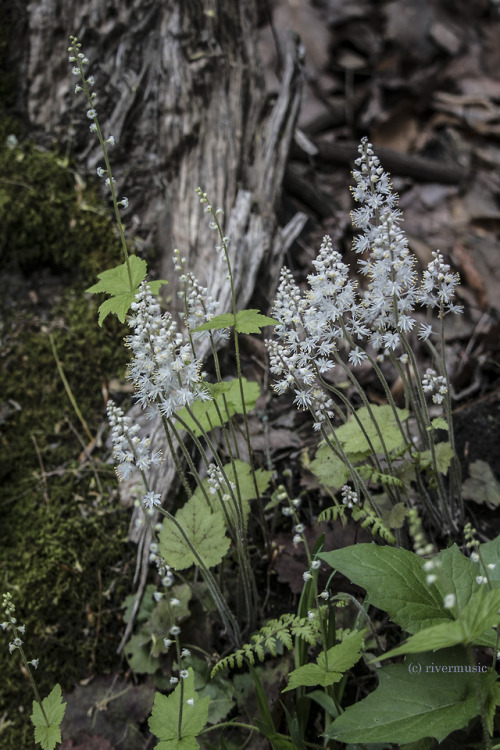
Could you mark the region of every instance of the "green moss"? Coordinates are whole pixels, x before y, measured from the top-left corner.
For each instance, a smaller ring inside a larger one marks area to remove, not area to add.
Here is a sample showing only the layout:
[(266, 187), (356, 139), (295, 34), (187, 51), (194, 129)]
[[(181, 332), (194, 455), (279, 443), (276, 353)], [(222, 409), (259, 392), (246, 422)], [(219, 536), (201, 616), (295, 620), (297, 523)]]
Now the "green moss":
[[(95, 190), (90, 189), (76, 173), (57, 152), (45, 151), (30, 142), (10, 148), (6, 144), (6, 129), (0, 136), (0, 259), (0, 267), (31, 272), (43, 266), (56, 270), (71, 270), (81, 264), (87, 271), (97, 250), (101, 260), (107, 248), (116, 247), (114, 227), (110, 220), (109, 211), (100, 207)], [(122, 259), (118, 253), (115, 260)]]
[[(36, 676), (42, 696), (48, 694), (56, 681), (69, 691), (76, 682), (96, 673), (120, 669), (120, 660), (115, 651), (122, 633), (121, 604), (131, 589), (129, 563), (135, 551), (126, 540), (130, 514), (118, 503), (116, 478), (103, 447), (96, 446), (89, 460), (83, 454), (83, 447), (88, 441), (59, 378), (48, 335), (51, 330), (69, 385), (92, 434), (97, 435), (105, 419), (104, 397), (109, 380), (123, 375), (128, 355), (122, 341), (126, 328), (110, 318), (102, 329), (97, 326), (98, 299), (85, 295), (83, 290), (95, 281), (97, 273), (120, 262), (120, 245), (105, 207), (100, 206), (96, 193), (84, 187), (83, 180), (66, 167), (57, 154), (40, 151), (27, 143), (21, 148), (3, 150), (0, 159), (0, 232), (4, 273), (0, 293), (3, 383), (0, 398), (0, 514), (0, 593), (11, 590), (20, 620), (26, 623), (25, 647), (28, 657), (41, 659)], [(32, 694), (16, 653), (9, 655), (7, 634), (0, 631), (0, 704), (7, 715), (0, 717), (0, 750), (34, 747), (32, 729), (27, 718), (31, 712)], [(20, 271), (40, 269), (26, 279)], [(19, 184), (7, 190), (6, 178)]]

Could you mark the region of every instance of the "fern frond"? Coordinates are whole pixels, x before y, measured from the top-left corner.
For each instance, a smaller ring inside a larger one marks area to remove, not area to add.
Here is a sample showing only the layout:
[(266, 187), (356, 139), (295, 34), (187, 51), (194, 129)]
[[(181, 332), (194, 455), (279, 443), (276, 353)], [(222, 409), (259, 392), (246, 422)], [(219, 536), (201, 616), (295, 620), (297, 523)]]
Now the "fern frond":
[(404, 487), (402, 480), (392, 474), (381, 473), (381, 472), (374, 470), (372, 476), (374, 480), (379, 482), (383, 485), (393, 486), (398, 487)]
[(213, 678), (218, 672), (224, 669), (234, 668), (235, 664), (240, 668), (245, 660), (254, 666), (256, 655), (260, 662), (265, 660), (266, 652), (276, 657), (278, 648), (281, 644), (287, 650), (293, 649), (293, 638), (300, 638), (312, 646), (316, 645), (319, 634), (318, 626), (307, 617), (300, 617), (287, 612), (277, 619), (270, 620), (255, 634), (251, 638), (250, 643), (244, 644), (240, 649), (217, 662), (210, 673)]
[(318, 516), (318, 523), (326, 522), (331, 520), (336, 521), (339, 517), (343, 520), (345, 516), (346, 510), (346, 506), (342, 505), (338, 505), (336, 506), (332, 506), (322, 511)]
[(375, 514), (372, 510), (366, 507), (362, 507), (354, 506), (352, 509), (352, 517), (354, 521), (361, 521), (361, 527), (369, 530), (373, 537), (377, 534), (386, 542), (392, 544), (396, 544), (396, 540), (390, 529), (385, 524), (382, 519)]

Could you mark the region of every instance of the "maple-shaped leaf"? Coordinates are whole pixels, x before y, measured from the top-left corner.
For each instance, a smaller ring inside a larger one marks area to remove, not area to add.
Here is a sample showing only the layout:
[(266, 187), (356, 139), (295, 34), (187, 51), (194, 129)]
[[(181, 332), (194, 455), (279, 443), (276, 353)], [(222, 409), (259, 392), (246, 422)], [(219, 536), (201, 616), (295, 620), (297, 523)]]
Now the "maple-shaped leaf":
[[(210, 697), (200, 697), (194, 688), (194, 672), (191, 666), (188, 670), (189, 675), (180, 682), (173, 692), (168, 697), (157, 692), (155, 699), (151, 716), (148, 723), (151, 732), (161, 741), (155, 746), (155, 750), (196, 750), (199, 746), (196, 737), (205, 726), (207, 722)], [(179, 727), (180, 710), (182, 713)]]
[[(226, 525), (222, 511), (218, 510), (212, 511), (203, 497), (199, 495), (193, 495), (177, 512), (175, 517), (183, 529), (195, 549), (207, 567), (211, 567), (221, 562), (230, 545), (230, 539), (225, 535)], [(186, 543), (184, 536), (172, 520), (165, 519), (159, 535), (160, 552), (167, 564), (176, 570), (183, 570), (198, 562), (196, 558)]]
[(217, 330), (234, 327), (237, 332), (248, 334), (261, 332), (261, 328), (270, 325), (275, 325), (279, 321), (261, 314), (258, 309), (240, 310), (235, 316), (231, 313), (227, 313), (216, 316), (210, 320), (191, 330), (195, 332), (213, 330)]
[(41, 706), (37, 701), (33, 701), (33, 711), (30, 718), (35, 728), (35, 742), (41, 744), (43, 750), (54, 750), (57, 744), (61, 742), (61, 735), (60, 726), (65, 712), (66, 704), (62, 702), (62, 693), (60, 685), (56, 684), (50, 694), (43, 700)]
[(130, 293), (132, 289), (137, 288), (142, 281), (146, 278), (147, 270), (147, 265), (145, 260), (133, 255), (129, 256), (129, 263), (131, 275), (131, 279), (129, 278), (127, 262), (98, 274), (98, 282), (86, 290), (88, 293), (99, 293), (104, 292), (114, 296), (118, 296), (125, 293)]
[[(197, 400), (188, 408), (183, 408), (177, 412), (176, 417), (182, 420), (192, 431), (198, 437), (203, 434), (203, 429), (207, 432), (218, 426), (225, 423), (235, 414), (242, 414), (244, 410), (241, 396), (240, 381), (236, 378), (231, 381), (204, 385), (212, 396), (212, 401)], [(245, 405), (247, 412), (252, 410), (255, 406), (260, 393), (259, 384), (242, 377), (242, 387)]]
[(261, 332), (261, 328), (270, 325), (275, 325), (279, 322), (273, 318), (263, 315), (256, 309), (241, 310), (236, 314), (236, 320), (235, 329), (240, 333), (248, 334)]
[[(146, 261), (132, 254), (129, 258), (131, 277), (130, 279), (127, 264), (125, 263), (98, 274), (99, 281), (85, 291), (92, 293), (106, 293), (112, 296), (108, 299), (99, 306), (99, 325), (102, 326), (104, 319), (111, 313), (115, 314), (121, 322), (125, 323), (125, 317), (138, 291), (140, 283), (146, 278), (147, 270)], [(147, 282), (153, 296), (158, 294), (160, 286), (169, 282), (163, 280)]]

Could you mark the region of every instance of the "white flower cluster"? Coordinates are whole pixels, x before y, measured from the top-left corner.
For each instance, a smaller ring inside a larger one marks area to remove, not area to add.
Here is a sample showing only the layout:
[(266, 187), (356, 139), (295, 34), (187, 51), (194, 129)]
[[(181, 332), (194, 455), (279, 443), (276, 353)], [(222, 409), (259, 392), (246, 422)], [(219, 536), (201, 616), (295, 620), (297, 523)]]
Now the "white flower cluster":
[(457, 273), (452, 273), (449, 265), (445, 263), (442, 254), (437, 251), (432, 253), (434, 259), (429, 263), (427, 268), (424, 272), (422, 287), (419, 296), (419, 301), (424, 305), (431, 308), (435, 307), (439, 308), (441, 316), (448, 312), (461, 313), (464, 309), (460, 306), (456, 305), (452, 302), (455, 292), (455, 290), (459, 283), (459, 277)]
[(209, 395), (201, 386), (200, 364), (194, 356), (190, 345), (184, 342), (182, 334), (177, 332), (175, 322), (168, 311), (161, 316), (160, 306), (153, 296), (147, 283), (143, 282), (140, 286), (136, 299), (131, 306), (135, 314), (129, 321), (129, 325), (134, 331), (125, 341), (134, 354), (128, 372), (135, 385), (137, 399), (144, 408), (149, 407), (150, 417), (159, 413), (169, 418), (177, 409), (190, 404), (199, 397), (209, 399)]
[[(325, 282), (324, 287), (325, 293), (322, 298), (321, 285), (313, 275), (309, 277), (315, 302), (302, 296), (288, 269), (283, 269), (272, 315), (280, 322), (274, 327), (279, 341), (266, 341), (270, 359), (270, 371), (281, 378), (273, 387), (278, 394), (282, 394), (293, 386), (296, 394), (294, 402), (302, 409), (310, 409), (315, 417), (315, 429), (319, 429), (326, 419), (334, 417), (333, 403), (317, 384), (317, 374), (326, 372), (334, 366), (332, 356), (337, 350), (336, 340), (339, 336), (338, 328), (334, 324), (335, 317), (329, 321), (327, 311), (322, 308), (322, 302), (326, 308), (329, 304), (328, 293), (335, 294), (336, 289), (342, 290), (342, 281), (335, 282), (333, 278), (328, 279), (328, 273), (319, 270), (317, 276), (324, 276)], [(318, 269), (323, 263), (323, 258), (331, 244), (330, 239), (326, 237), (322, 247), (323, 257), (318, 258)], [(330, 268), (332, 277), (335, 272)]]
[[(371, 346), (380, 359), (399, 350), (399, 359), (404, 365), (408, 360), (408, 354), (401, 350), (401, 338), (414, 329), (416, 321), (412, 314), (418, 304), (440, 308), (440, 314), (449, 311), (460, 312), (451, 302), (458, 279), (444, 262), (440, 253), (436, 253), (424, 275), (422, 286), (418, 289), (415, 271), (415, 261), (400, 225), (402, 218), (387, 174), (383, 170), (369, 142), (363, 138), (353, 174), (356, 184), (352, 191), (354, 199), (362, 205), (352, 212), (353, 224), (362, 231), (353, 241), (353, 250), (364, 257), (358, 261), (361, 273), (369, 279), (364, 291), (358, 291), (340, 254), (333, 249), (331, 238), (324, 237), (318, 256), (313, 263), (315, 272), (307, 277), (309, 289), (304, 296), (287, 269), (283, 269), (272, 315), (280, 322), (274, 328), (278, 340), (266, 342), (270, 357), (271, 371), (277, 378), (274, 388), (281, 395), (292, 387), (295, 391), (295, 403), (301, 408), (310, 410), (315, 420), (314, 428), (318, 430), (333, 416), (333, 403), (320, 385), (321, 375), (334, 367), (340, 356), (339, 342), (346, 342), (349, 350), (348, 361), (356, 367), (369, 357), (367, 351)], [(422, 324), (418, 335), (423, 341), (433, 334), (432, 326)], [(438, 389), (437, 398), (445, 394)]]
[(422, 379), (422, 388), (425, 394), (430, 395), (432, 394), (433, 403), (440, 404), (444, 401), (444, 398), (448, 391), (445, 377), (436, 375), (438, 374), (431, 368), (428, 368), (425, 373), (424, 377)]
[(392, 193), (389, 177), (383, 170), (370, 144), (364, 137), (359, 148), (360, 157), (354, 162), (358, 169), (352, 172), (357, 184), (353, 191), (354, 199), (364, 205), (352, 213), (353, 224), (363, 232), (354, 239), (353, 248), (357, 253), (369, 253), (368, 259), (359, 261), (361, 273), (369, 277), (369, 284), (362, 297), (361, 319), (371, 331), (370, 342), (375, 349), (395, 350), (399, 344), (399, 332), (411, 331), (416, 322), (409, 314), (414, 308), (418, 295), (414, 270), (415, 260), (408, 247), (407, 239), (399, 225), (402, 218), (401, 213), (396, 207), (397, 197)]
[[(136, 424), (132, 426), (132, 421), (129, 417), (125, 416), (123, 411), (109, 399), (107, 406), (108, 419), (112, 430), (111, 434), (114, 450), (114, 454), (117, 464), (116, 469), (119, 479), (126, 480), (130, 478), (134, 467), (144, 472), (152, 465), (156, 465), (162, 460), (159, 452), (149, 450), (149, 440), (145, 438), (140, 439), (137, 434), (141, 428)], [(147, 507), (160, 503), (160, 496), (147, 493)]]
[(342, 498), (342, 502), (347, 508), (352, 509), (354, 505), (358, 504), (359, 500), (357, 493), (353, 490), (347, 485), (343, 485), (341, 493)]

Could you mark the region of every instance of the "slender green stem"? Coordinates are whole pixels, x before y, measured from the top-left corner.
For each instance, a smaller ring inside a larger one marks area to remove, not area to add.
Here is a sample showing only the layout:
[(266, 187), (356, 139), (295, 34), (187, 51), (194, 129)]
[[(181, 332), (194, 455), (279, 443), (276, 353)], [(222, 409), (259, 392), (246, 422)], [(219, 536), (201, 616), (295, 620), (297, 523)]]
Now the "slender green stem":
[(188, 498), (193, 494), (190, 486), (187, 480), (186, 474), (180, 462), (171, 437), (169, 425), (166, 418), (162, 416), (162, 420), (169, 447), (170, 453), (173, 459), (177, 473), (181, 480)]
[(180, 686), (180, 695), (179, 708), (177, 728), (177, 739), (180, 741), (182, 737), (182, 722), (184, 699), (184, 681), (181, 677)]
[[(388, 451), (379, 425), (373, 411), (372, 406), (366, 397), (360, 383), (341, 358), (337, 356), (336, 360), (343, 368), (356, 389), (370, 417), (371, 421), (374, 426), (381, 444), (382, 450), (390, 473), (394, 474), (391, 457)], [(380, 475), (384, 473), (371, 439), (367, 431), (356, 410), (344, 394), (338, 389), (330, 385), (318, 374), (318, 377), (322, 385), (337, 396), (348, 409), (358, 425), (370, 449), (372, 458), (376, 468)], [(393, 504), (399, 500), (399, 492), (396, 488), (397, 497), (393, 499)], [(393, 489), (388, 487), (388, 494), (392, 495)]]
[(236, 328), (236, 318), (237, 314), (236, 297), (234, 282), (229, 255), (227, 238), (223, 234), (218, 217), (217, 212), (213, 210), (212, 206), (208, 204), (221, 240), (223, 249), (225, 262), (228, 270), (228, 277), (230, 282), (232, 311), (235, 324), (234, 329), (234, 339), (235, 355), (242, 407), (246, 441), (248, 450), (252, 476), (264, 532), (266, 534), (266, 530), (264, 520), (264, 511), (261, 497), (255, 472), (255, 462), (252, 444), (251, 445), (248, 417), (243, 386), (243, 378), (239, 348), (239, 343), (238, 332)]
[(28, 675), (29, 680), (37, 702), (39, 705), (43, 716), (47, 726), (47, 727), (51, 726), (46, 713), (36, 684), (32, 672), (31, 667), (27, 659), (22, 644), (18, 648), (20, 652), (23, 665)]
[(51, 333), (49, 333), (49, 339), (59, 375), (63, 384), (72, 406), (90, 442), (94, 442), (94, 438), (78, 406), (64, 372), (61, 361), (58, 356), (53, 337)]
[(450, 495), (457, 508), (460, 522), (463, 520), (464, 508), (462, 494), (462, 483), (460, 465), (456, 449), (455, 434), (454, 435), (451, 401), (451, 385), (448, 372), (445, 361), (444, 315), (442, 308), (439, 313), (440, 325), (440, 346), (441, 354), (439, 354), (433, 343), (428, 338), (426, 342), (435, 359), (440, 375), (446, 379), (447, 391), (444, 401), (445, 412), (448, 425), (449, 441), (453, 450), (453, 456), (451, 464), (450, 480)]

